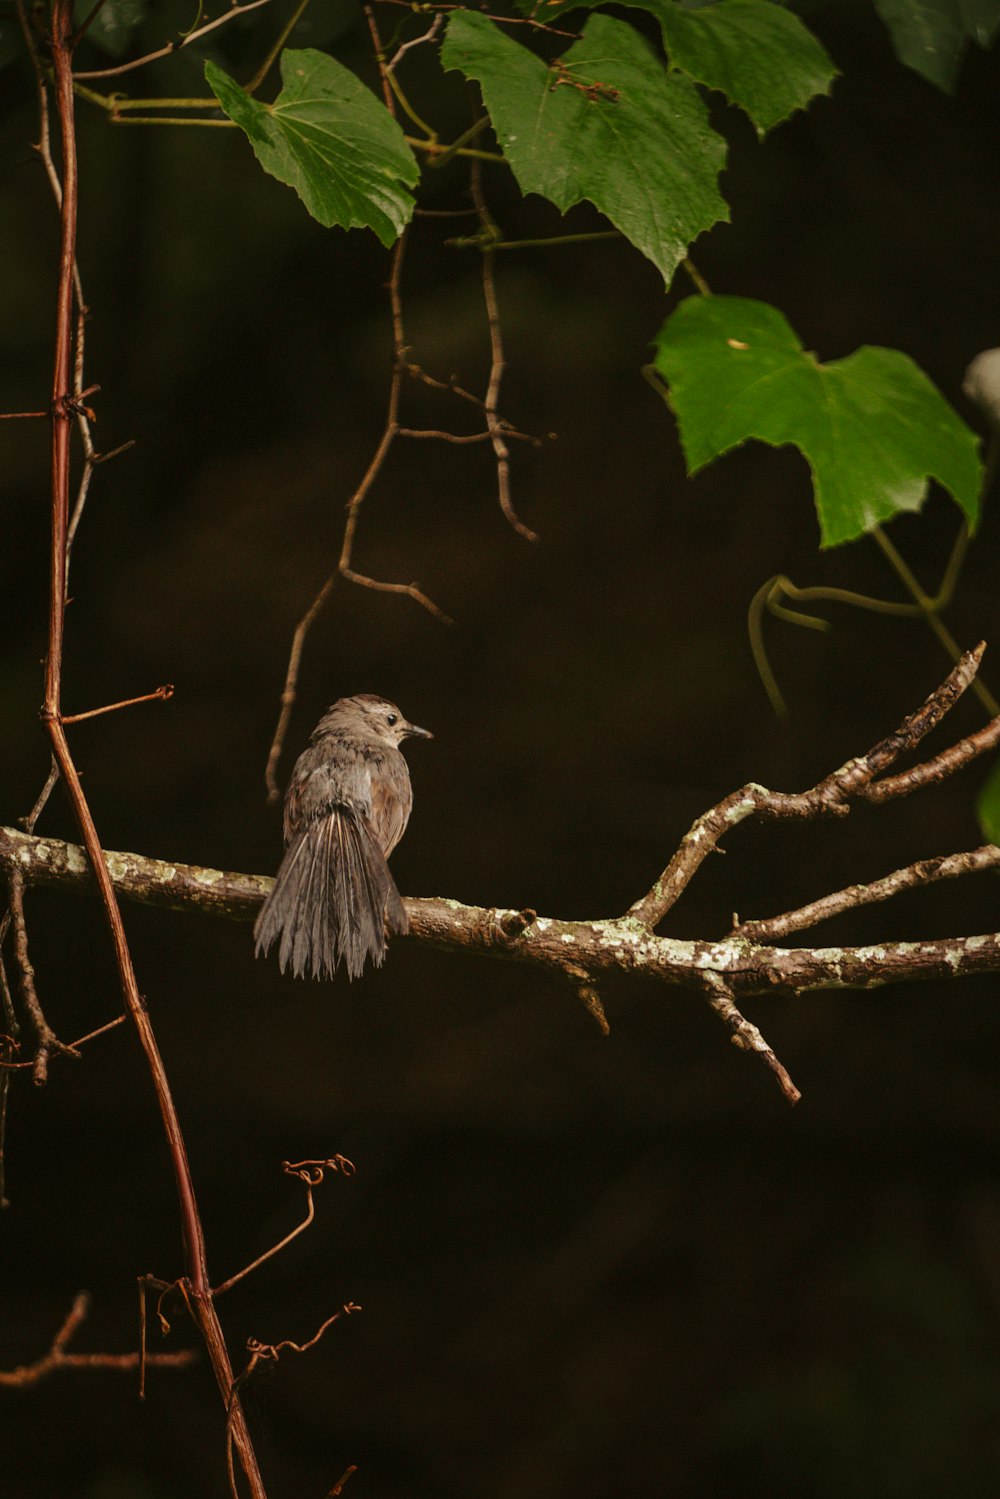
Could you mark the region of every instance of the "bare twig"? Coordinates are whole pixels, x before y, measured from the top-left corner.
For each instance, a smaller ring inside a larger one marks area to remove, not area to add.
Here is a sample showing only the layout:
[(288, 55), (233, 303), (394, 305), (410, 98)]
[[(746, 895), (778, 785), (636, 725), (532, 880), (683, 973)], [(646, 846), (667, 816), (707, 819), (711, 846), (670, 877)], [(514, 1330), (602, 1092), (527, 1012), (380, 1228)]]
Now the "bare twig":
[(488, 431), (471, 434), (454, 434), (443, 430), (431, 429), (414, 429), (399, 427), (396, 436), (414, 439), (434, 439), (458, 445), (470, 445), (492, 441), (492, 433)]
[(401, 274), (406, 242), (405, 232), (400, 238), (393, 252), (389, 284), (393, 341), (393, 359), (386, 418), (382, 434), (362, 480), (349, 501), (337, 572), (327, 579), (298, 623), (293, 636), (281, 699), (281, 707), (265, 770), (265, 782), (269, 799), (276, 800), (280, 794), (276, 776), (297, 692), (302, 653), (309, 630), (331, 594), (338, 575), (351, 582), (376, 591), (407, 595), (443, 623), (450, 624), (452, 620), (415, 584), (403, 584), (377, 580), (355, 570), (352, 564), (354, 546), (361, 509), (386, 460), (390, 449), (399, 432), (398, 416), (402, 378), (405, 367), (405, 340), (401, 295)]
[(968, 852), (918, 861), (869, 884), (857, 884), (829, 894), (798, 909), (767, 919), (742, 921), (734, 925), (732, 934), (757, 942), (769, 942), (814, 925), (846, 911), (886, 900), (903, 891), (988, 869), (1000, 867), (1000, 849), (995, 845), (986, 845)]
[[(501, 511), (514, 529), (528, 541), (538, 541), (537, 534), (520, 520), (514, 508), (510, 491), (510, 454), (505, 438), (505, 426), (498, 416), (498, 402), (505, 366), (502, 328), (496, 292), (494, 254), (492, 246), (484, 243), (482, 254), (482, 281), (491, 349), (491, 365), (487, 389), (483, 404), (497, 465), (498, 497)], [(480, 161), (473, 161), (470, 178), (472, 197), (478, 213), (484, 236), (497, 237), (498, 232), (488, 210), (482, 190)]]
[(788, 1073), (762, 1035), (758, 1028), (746, 1019), (735, 1005), (731, 988), (718, 973), (705, 974), (704, 993), (710, 1007), (730, 1032), (730, 1040), (737, 1048), (757, 1055), (773, 1073), (787, 1102), (794, 1106), (802, 1096)]
[(899, 774), (860, 788), (857, 794), (867, 801), (876, 803), (909, 794), (913, 791), (947, 778), (983, 753), (993, 748), (1000, 740), (1000, 715), (980, 730), (968, 736), (930, 760)]
[(334, 573), (329, 576), (298, 623), (293, 634), (282, 694), (278, 721), (269, 751), (265, 771), (265, 782), (269, 801), (280, 799), (281, 792), (276, 777), (277, 768), (283, 749), (294, 704), (296, 700), (298, 679), (306, 636), (325, 604), (335, 585), (338, 574)]
[(61, 716), (63, 725), (69, 725), (146, 702), (169, 700), (173, 695), (175, 690), (172, 684), (164, 684), (152, 692), (81, 713)]
[[(138, 1367), (141, 1355), (137, 1353), (120, 1354), (100, 1353), (83, 1354), (67, 1352), (67, 1347), (87, 1316), (89, 1308), (89, 1296), (81, 1292), (75, 1298), (71, 1309), (54, 1338), (47, 1353), (33, 1363), (10, 1370), (0, 1370), (0, 1387), (25, 1387), (35, 1384), (56, 1371), (67, 1369), (92, 1369), (130, 1371)], [(197, 1357), (195, 1350), (183, 1350), (178, 1352), (146, 1355), (146, 1362), (161, 1367), (179, 1368), (189, 1366)]]
[[(61, 1048), (65, 1053), (76, 1056), (84, 1045), (126, 1022), (129, 1017), (123, 1014), (67, 1044), (65, 1048)], [(10, 1071), (14, 1071), (26, 1069), (35, 1065), (32, 1061), (25, 1061), (21, 1062), (8, 1059), (0, 1058), (0, 1068)], [(6, 976), (0, 976), (0, 985), (4, 980)]]
[(109, 68), (77, 72), (74, 76), (79, 79), (93, 79), (119, 76), (144, 66), (151, 62), (179, 51), (240, 16), (270, 3), (272, 0), (248, 0), (248, 3), (234, 4), (221, 16), (179, 39), (141, 57)]
[(481, 410), (485, 409), (483, 400), (458, 384), (455, 375), (445, 382), (429, 374), (418, 364), (411, 361), (407, 361), (405, 368), (408, 375), (433, 389), (443, 392), (449, 392), (474, 405)]
[[(29, 814), (21, 820), (21, 824), (28, 833), (33, 832), (38, 819), (46, 804), (53, 789), (59, 778), (59, 770), (58, 763), (53, 755), (51, 759), (49, 774)], [(2, 937), (4, 928), (0, 926), (0, 940)]]
[(404, 55), (414, 48), (436, 39), (444, 20), (444, 15), (440, 13), (435, 16), (430, 26), (424, 33), (400, 45), (391, 59), (385, 63), (385, 74), (392, 75)]
[(13, 922), (15, 951), (22, 997), (37, 1038), (37, 1045), (32, 1066), (35, 1085), (41, 1086), (46, 1083), (49, 1057), (55, 1052), (79, 1058), (79, 1052), (62, 1042), (47, 1021), (37, 994), (34, 969), (30, 959), (23, 898), (23, 876), (18, 868), (10, 868), (9, 875), (10, 910)]
[[(894, 733), (878, 743), (865, 755), (850, 760), (807, 792), (796, 794), (775, 793), (755, 783), (749, 783), (696, 820), (652, 889), (630, 908), (627, 914), (651, 929), (659, 923), (679, 897), (703, 861), (729, 829), (752, 815), (774, 818), (809, 818), (827, 815), (847, 815), (851, 798), (877, 799), (869, 783), (903, 753), (913, 748), (941, 719), (973, 680), (986, 646), (982, 643), (964, 655), (945, 681), (914, 714), (908, 716)], [(939, 766), (945, 755), (932, 762), (942, 775), (950, 774), (989, 745), (983, 741), (962, 759), (946, 768)]]
[(327, 1499), (338, 1499), (343, 1493), (345, 1484), (358, 1469), (356, 1464), (350, 1464), (340, 1478), (328, 1492)]

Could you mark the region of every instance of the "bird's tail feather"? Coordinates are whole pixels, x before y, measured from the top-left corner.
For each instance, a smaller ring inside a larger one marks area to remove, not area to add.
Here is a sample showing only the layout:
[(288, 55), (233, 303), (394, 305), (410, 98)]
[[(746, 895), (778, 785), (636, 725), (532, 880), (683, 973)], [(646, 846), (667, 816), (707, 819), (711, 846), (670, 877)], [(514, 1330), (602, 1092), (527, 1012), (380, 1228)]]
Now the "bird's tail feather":
[(265, 953), (278, 941), (281, 971), (290, 965), (296, 977), (330, 978), (342, 960), (351, 979), (360, 976), (368, 959), (380, 966), (386, 952), (385, 927), (395, 934), (404, 934), (409, 926), (401, 898), (368, 820), (348, 807), (338, 807), (300, 830), (287, 849), (272, 890), (266, 899), (255, 924), (256, 954)]

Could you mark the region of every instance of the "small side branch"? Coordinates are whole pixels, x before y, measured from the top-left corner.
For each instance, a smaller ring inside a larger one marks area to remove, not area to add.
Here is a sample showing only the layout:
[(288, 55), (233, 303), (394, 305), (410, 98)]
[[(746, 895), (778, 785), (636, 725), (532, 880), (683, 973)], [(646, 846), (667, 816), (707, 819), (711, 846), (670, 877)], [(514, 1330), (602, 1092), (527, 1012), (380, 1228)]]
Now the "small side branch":
[(491, 366), (486, 394), (483, 405), (496, 459), (499, 503), (502, 513), (516, 532), (527, 540), (538, 541), (537, 534), (522, 522), (514, 509), (510, 489), (510, 454), (505, 435), (505, 426), (498, 413), (499, 394), (506, 365), (498, 300), (496, 292), (494, 250), (491, 241), (500, 236), (487, 208), (481, 182), (482, 164), (477, 160), (471, 164), (471, 190), (484, 238), (482, 253), (482, 281), (491, 350)]
[(48, 1023), (37, 994), (34, 969), (29, 956), (28, 939), (24, 908), (24, 881), (20, 870), (14, 866), (9, 872), (10, 910), (13, 922), (15, 955), (20, 981), (21, 994), (37, 1037), (37, 1045), (33, 1065), (34, 1082), (39, 1087), (47, 1082), (49, 1057), (54, 1053), (60, 1053), (78, 1058), (80, 1054), (75, 1048), (62, 1042)]
[[(33, 1363), (10, 1370), (0, 1370), (0, 1387), (26, 1387), (37, 1383), (56, 1371), (70, 1369), (91, 1369), (129, 1371), (138, 1369), (141, 1356), (139, 1352), (123, 1354), (97, 1353), (84, 1354), (67, 1352), (68, 1346), (85, 1320), (89, 1310), (89, 1296), (81, 1292), (75, 1299), (71, 1309), (54, 1338), (47, 1353)], [(193, 1349), (175, 1352), (145, 1355), (145, 1362), (150, 1365), (173, 1368), (183, 1368), (195, 1361), (197, 1354)]]
[(135, 70), (161, 58), (171, 55), (242, 15), (268, 4), (272, 0), (247, 0), (247, 3), (235, 3), (219, 17), (156, 50), (130, 61), (107, 68), (77, 72), (74, 77), (84, 79), (94, 79), (116, 77)]
[(403, 375), (407, 368), (401, 289), (401, 277), (407, 237), (404, 231), (393, 251), (388, 287), (392, 321), (393, 357), (385, 424), (381, 436), (365, 473), (347, 505), (347, 516), (336, 571), (328, 577), (297, 624), (292, 640), (281, 698), (281, 706), (265, 769), (265, 783), (269, 800), (273, 802), (280, 796), (277, 773), (297, 693), (304, 644), (312, 626), (332, 593), (338, 577), (375, 591), (407, 595), (442, 623), (451, 624), (451, 619), (415, 583), (405, 584), (378, 580), (358, 571), (353, 564), (353, 554), (360, 513), (371, 489), (381, 472), (400, 429), (399, 408)]
[(800, 1101), (801, 1094), (783, 1065), (765, 1040), (758, 1028), (746, 1019), (737, 1008), (730, 988), (718, 974), (706, 974), (704, 986), (705, 997), (713, 1011), (730, 1032), (730, 1040), (737, 1048), (757, 1055), (772, 1072), (787, 1102), (793, 1106)]
[(815, 925), (852, 909), (887, 900), (905, 890), (988, 869), (1000, 868), (1000, 849), (995, 845), (986, 845), (968, 852), (919, 861), (868, 884), (857, 884), (829, 894), (800, 908), (771, 918), (739, 922), (733, 926), (733, 935), (757, 942), (770, 942)]
[(777, 793), (753, 782), (734, 792), (695, 821), (656, 883), (626, 914), (653, 930), (676, 902), (700, 866), (728, 830), (753, 815), (775, 818), (811, 818), (848, 815), (851, 799), (878, 800), (907, 793), (955, 772), (1000, 739), (1000, 718), (925, 765), (873, 786), (874, 778), (913, 748), (939, 723), (973, 681), (985, 650), (983, 641), (963, 656), (946, 679), (898, 729), (860, 756), (846, 762), (810, 790), (799, 794)]

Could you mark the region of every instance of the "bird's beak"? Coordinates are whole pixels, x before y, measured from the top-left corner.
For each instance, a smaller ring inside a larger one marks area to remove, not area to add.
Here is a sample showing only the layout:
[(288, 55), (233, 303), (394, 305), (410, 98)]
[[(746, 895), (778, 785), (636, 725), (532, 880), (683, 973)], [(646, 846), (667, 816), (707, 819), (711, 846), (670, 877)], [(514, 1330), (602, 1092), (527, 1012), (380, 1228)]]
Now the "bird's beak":
[(403, 735), (407, 737), (418, 737), (428, 739), (432, 739), (434, 736), (430, 731), (408, 722), (401, 726)]

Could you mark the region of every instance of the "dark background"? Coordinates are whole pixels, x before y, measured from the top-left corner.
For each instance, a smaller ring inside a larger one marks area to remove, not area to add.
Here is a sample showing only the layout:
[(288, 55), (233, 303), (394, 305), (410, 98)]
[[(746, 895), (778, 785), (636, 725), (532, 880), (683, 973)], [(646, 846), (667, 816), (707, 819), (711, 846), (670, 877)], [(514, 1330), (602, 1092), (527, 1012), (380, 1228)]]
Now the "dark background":
[[(221, 1304), (237, 1367), (245, 1337), (304, 1340), (346, 1299), (365, 1308), (310, 1352), (261, 1371), (246, 1392), (272, 1499), (318, 1499), (352, 1462), (351, 1499), (594, 1499), (630, 1495), (993, 1496), (1000, 1481), (1000, 1130), (996, 980), (761, 1000), (748, 1007), (805, 1095), (792, 1113), (763, 1069), (735, 1051), (698, 996), (642, 983), (607, 985), (608, 1040), (566, 989), (516, 967), (398, 944), (383, 970), (353, 985), (294, 983), (254, 957), (246, 925), (128, 907), (127, 927), (186, 1129), (216, 1278), (227, 1276), (291, 1228), (304, 1206), (280, 1161), (344, 1152), (358, 1175), (322, 1187), (312, 1229)], [(668, 411), (639, 374), (652, 336), (677, 295), (624, 243), (497, 256), (508, 358), (503, 414), (555, 441), (513, 452), (514, 500), (542, 540), (531, 548), (501, 518), (489, 450), (400, 443), (364, 509), (355, 563), (382, 578), (419, 581), (457, 623), (446, 630), (409, 601), (340, 586), (309, 638), (284, 773), (325, 705), (346, 692), (381, 691), (437, 737), (410, 750), (417, 809), (393, 867), (402, 890), (575, 917), (618, 913), (647, 888), (693, 817), (747, 779), (799, 790), (884, 734), (943, 677), (949, 665), (922, 626), (832, 607), (827, 637), (770, 621), (767, 638), (793, 717), (776, 722), (752, 666), (744, 621), (750, 597), (771, 573), (899, 596), (873, 544), (820, 556), (805, 464), (793, 451), (744, 450), (688, 483)], [(115, 128), (81, 104), (81, 252), (102, 448), (136, 437), (136, 450), (98, 472), (74, 559), (64, 701), (74, 711), (174, 682), (176, 698), (79, 725), (72, 741), (104, 845), (233, 869), (273, 871), (281, 837), (262, 782), (292, 628), (335, 562), (347, 501), (382, 430), (388, 373), (387, 255), (369, 234), (320, 230), (289, 191), (263, 176), (238, 132)], [(774, 300), (823, 359), (872, 343), (904, 348), (957, 405), (967, 360), (999, 339), (997, 57), (971, 52), (952, 100), (901, 68), (868, 8), (845, 3), (813, 17), (843, 74), (832, 93), (759, 144), (743, 117), (712, 104), (732, 146), (724, 184), (734, 219), (697, 243), (695, 261), (716, 290)], [(19, 1074), (11, 1103), (0, 1295), (2, 1366), (38, 1358), (81, 1287), (95, 1299), (79, 1350), (135, 1347), (135, 1275), (182, 1272), (173, 1187), (151, 1088), (132, 1034), (122, 1026), (35, 1089)], [(205, 1364), (151, 1375), (145, 1405), (125, 1375), (69, 1373), (1, 1398), (3, 1499), (164, 1499), (225, 1494), (223, 1412)], [(943, 787), (832, 826), (741, 827), (700, 875), (665, 927), (678, 936), (722, 935), (733, 911), (762, 916), (913, 860), (975, 846), (979, 765)], [(0, 565), (3, 822), (29, 809), (49, 763), (38, 721), (46, 603), (46, 434), (43, 424), (4, 424)], [(57, 224), (37, 160), (31, 74), (13, 67), (1, 126), (3, 409), (46, 403)], [(482, 389), (489, 362), (476, 255), (442, 246), (466, 221), (427, 219), (415, 226), (406, 267), (407, 338), (424, 367)], [(51, 1021), (69, 1039), (113, 1017), (120, 1005), (99, 907), (69, 894), (30, 894), (32, 952)], [(995, 883), (984, 879), (916, 894), (819, 929), (822, 943), (994, 930)], [(962, 646), (996, 637), (996, 519), (987, 515), (949, 619)], [(936, 587), (958, 516), (940, 493), (892, 533), (925, 585)], [(559, 233), (559, 215), (487, 174), (490, 205), (510, 236)], [(221, 35), (215, 55), (245, 78), (278, 22), (265, 11)], [(319, 0), (309, 42), (364, 68), (364, 31)], [(187, 55), (122, 82), (135, 93), (193, 93), (197, 60)], [(403, 421), (472, 430), (458, 403), (408, 388)], [(430, 206), (464, 206), (458, 165), (430, 183)], [(439, 118), (457, 132), (468, 104), (454, 76)], [(74, 836), (57, 791), (39, 831)], [(931, 744), (981, 724), (970, 699)], [(193, 1340), (179, 1312), (169, 1347)], [(601, 227), (585, 208), (566, 227)]]

